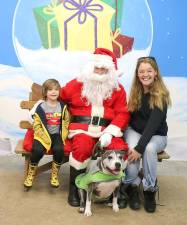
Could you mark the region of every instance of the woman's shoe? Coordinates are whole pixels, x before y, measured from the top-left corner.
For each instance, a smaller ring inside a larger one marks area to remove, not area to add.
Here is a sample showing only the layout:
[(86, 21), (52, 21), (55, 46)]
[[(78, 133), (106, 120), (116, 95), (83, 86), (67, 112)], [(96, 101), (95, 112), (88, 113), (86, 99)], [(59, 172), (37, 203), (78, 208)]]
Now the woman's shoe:
[(151, 213), (155, 212), (156, 208), (156, 203), (155, 196), (156, 192), (148, 191), (143, 191), (144, 197), (144, 207), (147, 212)]

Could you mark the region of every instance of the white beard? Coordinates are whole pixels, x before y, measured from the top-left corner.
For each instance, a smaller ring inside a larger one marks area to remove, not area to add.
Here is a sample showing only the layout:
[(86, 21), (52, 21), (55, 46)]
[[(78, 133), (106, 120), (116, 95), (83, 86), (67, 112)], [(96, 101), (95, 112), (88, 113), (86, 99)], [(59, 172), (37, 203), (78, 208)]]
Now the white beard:
[(81, 75), (78, 79), (79, 82), (80, 80), (83, 84), (83, 86), (81, 95), (87, 99), (88, 103), (89, 104), (98, 105), (96, 106), (101, 106), (103, 105), (103, 101), (111, 97), (112, 94), (114, 90), (115, 89), (119, 90), (119, 85), (117, 77), (114, 71), (113, 70), (107, 73), (108, 74), (100, 75), (92, 72), (82, 73)]

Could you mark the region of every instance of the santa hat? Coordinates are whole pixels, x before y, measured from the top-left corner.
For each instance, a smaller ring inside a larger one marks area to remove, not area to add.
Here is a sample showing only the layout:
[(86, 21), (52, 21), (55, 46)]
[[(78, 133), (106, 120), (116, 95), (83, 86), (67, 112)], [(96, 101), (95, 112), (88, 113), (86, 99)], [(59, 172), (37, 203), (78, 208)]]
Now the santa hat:
[(110, 70), (111, 69), (115, 69), (116, 73), (117, 76), (121, 76), (122, 74), (122, 70), (121, 72), (118, 68), (117, 61), (117, 59), (114, 53), (111, 51), (107, 49), (103, 48), (96, 48), (94, 52), (94, 66), (101, 68), (102, 67), (106, 68)]

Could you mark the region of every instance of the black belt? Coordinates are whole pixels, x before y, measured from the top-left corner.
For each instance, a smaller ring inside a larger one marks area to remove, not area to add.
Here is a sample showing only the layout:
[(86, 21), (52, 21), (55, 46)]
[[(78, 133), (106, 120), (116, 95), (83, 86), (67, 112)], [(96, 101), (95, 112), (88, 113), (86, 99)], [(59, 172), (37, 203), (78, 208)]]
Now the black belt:
[(98, 116), (89, 117), (87, 116), (72, 116), (71, 121), (71, 122), (75, 123), (79, 123), (92, 125), (97, 126), (104, 126), (104, 127), (108, 126), (111, 122), (111, 120), (109, 120), (102, 118)]

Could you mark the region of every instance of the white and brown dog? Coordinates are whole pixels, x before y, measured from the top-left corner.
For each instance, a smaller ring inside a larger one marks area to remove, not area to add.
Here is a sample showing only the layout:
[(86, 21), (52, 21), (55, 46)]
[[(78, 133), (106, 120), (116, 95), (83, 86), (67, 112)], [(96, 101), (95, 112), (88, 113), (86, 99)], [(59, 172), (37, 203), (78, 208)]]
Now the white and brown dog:
[[(95, 160), (91, 160), (90, 164), (88, 165), (86, 173), (79, 175), (76, 179), (76, 184), (79, 189), (80, 201), (80, 205), (79, 212), (84, 213), (85, 216), (92, 216), (91, 207), (92, 195), (94, 195), (95, 199), (108, 199), (113, 193), (113, 198), (112, 205), (113, 211), (117, 212), (119, 211), (119, 207), (117, 202), (117, 198), (121, 181), (124, 175), (123, 170), (126, 168), (127, 162), (124, 158), (125, 151), (107, 150), (99, 157)], [(85, 190), (86, 192), (86, 204), (85, 201)]]

